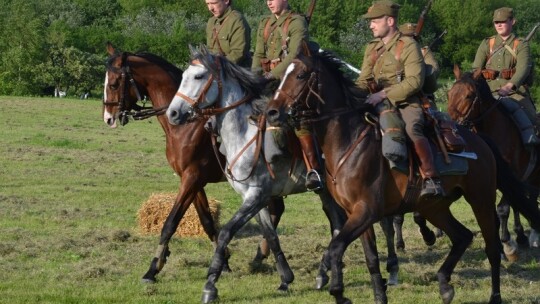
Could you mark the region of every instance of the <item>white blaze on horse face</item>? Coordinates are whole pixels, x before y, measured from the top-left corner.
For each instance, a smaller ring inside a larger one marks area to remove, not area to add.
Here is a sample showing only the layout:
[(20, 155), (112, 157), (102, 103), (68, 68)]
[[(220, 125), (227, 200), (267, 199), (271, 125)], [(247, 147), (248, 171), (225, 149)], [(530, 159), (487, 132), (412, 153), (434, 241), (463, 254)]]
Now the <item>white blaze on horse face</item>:
[(295, 63), (290, 63), (285, 72), (284, 76), (275, 94), (274, 99), (277, 99), (278, 96), (280, 91), (281, 91), (282, 87), (284, 84), (289, 75), (295, 68)]
[[(105, 106), (104, 108), (103, 115), (103, 119), (105, 123), (109, 125), (111, 128), (115, 128), (116, 126), (116, 120), (113, 114), (109, 112), (108, 112)], [(108, 80), (108, 72), (106, 72), (105, 80), (104, 85), (104, 93), (103, 102), (107, 102), (108, 98), (107, 94)], [(111, 123), (112, 121), (112, 125)]]

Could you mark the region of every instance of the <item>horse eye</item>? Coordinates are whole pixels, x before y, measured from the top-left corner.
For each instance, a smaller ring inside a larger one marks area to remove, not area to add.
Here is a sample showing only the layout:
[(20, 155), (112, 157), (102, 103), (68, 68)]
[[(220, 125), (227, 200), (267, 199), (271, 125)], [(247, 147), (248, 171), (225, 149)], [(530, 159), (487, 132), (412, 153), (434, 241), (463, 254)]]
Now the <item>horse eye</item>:
[(119, 84), (112, 84), (108, 86), (111, 88), (109, 89), (113, 90), (117, 90), (119, 88)]
[(204, 75), (205, 74), (198, 74), (193, 77), (197, 80), (199, 80), (203, 79)]
[(297, 79), (301, 80), (306, 79), (309, 73), (307, 72), (303, 72), (297, 75)]

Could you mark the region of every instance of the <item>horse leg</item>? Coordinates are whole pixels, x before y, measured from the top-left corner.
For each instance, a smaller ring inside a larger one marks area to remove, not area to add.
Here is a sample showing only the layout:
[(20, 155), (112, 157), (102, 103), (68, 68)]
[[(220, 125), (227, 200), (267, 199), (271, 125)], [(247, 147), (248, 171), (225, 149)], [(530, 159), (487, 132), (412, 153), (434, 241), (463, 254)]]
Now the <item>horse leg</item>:
[[(491, 209), (490, 204), (485, 204), (485, 200), (475, 204), (471, 204), (472, 209), (483, 237), (485, 244), (485, 252), (488, 258), (490, 265), (492, 285), (492, 289), (490, 297), (489, 304), (498, 304), (502, 303), (502, 300), (500, 292), (500, 272), (501, 258), (500, 254), (501, 248), (501, 242), (499, 234), (497, 233), (496, 220), (496, 214)], [(467, 201), (472, 202), (472, 199)]]
[(500, 221), (500, 238), (503, 245), (503, 249), (504, 257), (510, 261), (516, 261), (518, 257), (517, 254), (517, 246), (511, 238), (510, 233), (508, 227), (508, 221), (510, 213), (510, 206), (503, 194), (497, 206), (497, 214)]
[[(184, 187), (183, 183), (180, 191), (170, 212), (165, 221), (161, 231), (160, 241), (154, 258), (152, 260), (149, 269), (142, 278), (142, 281), (146, 283), (154, 283), (156, 280), (156, 276), (164, 266), (170, 253), (168, 246), (169, 242), (176, 230), (180, 222), (192, 201), (194, 196), (193, 192), (183, 190), (188, 188)], [(205, 204), (208, 206), (208, 201), (198, 201), (199, 198), (197, 198), (196, 204)]]
[[(267, 207), (269, 211), (273, 227), (276, 229), (280, 221), (281, 217), (284, 212), (285, 208), (284, 201), (282, 197), (274, 197), (271, 198)], [(255, 271), (261, 267), (263, 260), (267, 258), (270, 253), (270, 249), (267, 241), (264, 238), (259, 244), (256, 255), (250, 264), (251, 271)]]
[(373, 222), (361, 208), (356, 208), (354, 213), (350, 215), (343, 228), (337, 236), (331, 240), (328, 250), (329, 260), (330, 258), (331, 280), (329, 290), (330, 294), (335, 298), (337, 304), (345, 304), (352, 303), (349, 299), (343, 296), (344, 290), (342, 264), (343, 254), (352, 241), (362, 235), (362, 243), (367, 264), (370, 273), (375, 295), (375, 303), (387, 303), (385, 284), (380, 272), (378, 256), (374, 231), (372, 226)]
[[(335, 200), (330, 194), (327, 189), (323, 189), (318, 193), (322, 203), (322, 207), (325, 214), (329, 221), (330, 225), (331, 237), (335, 237), (341, 230), (347, 218), (347, 217), (343, 209), (339, 206)], [(316, 284), (315, 289), (320, 290), (329, 283), (329, 278), (327, 274), (330, 267), (330, 262), (328, 252), (328, 250), (325, 250), (321, 262), (319, 266), (318, 274), (316, 278)]]
[(404, 220), (404, 215), (402, 212), (401, 214), (397, 214), (393, 216), (393, 226), (397, 240), (396, 243), (396, 248), (399, 250), (404, 251), (405, 249), (405, 245), (403, 237), (403, 231), (402, 231)]
[[(259, 193), (253, 197), (258, 197), (258, 199), (254, 199), (250, 197), (246, 198), (240, 208), (222, 228), (219, 234), (215, 252), (207, 274), (207, 281), (203, 289), (202, 300), (203, 303), (209, 303), (217, 300), (218, 296), (218, 290), (215, 285), (220, 277), (225, 262), (226, 250), (227, 246), (233, 237), (238, 231), (240, 229), (260, 211), (265, 207), (266, 199)], [(277, 240), (277, 235), (273, 229), (267, 230), (265, 228), (264, 235), (268, 234), (267, 240), (272, 247), (273, 243), (273, 234)], [(286, 259), (282, 253), (278, 261)]]
[(383, 218), (380, 222), (381, 227), (385, 235), (388, 252), (387, 262), (386, 269), (389, 274), (388, 285), (398, 285), (398, 275), (399, 267), (398, 258), (395, 250), (394, 241), (394, 237), (395, 233), (393, 225), (395, 221), (393, 216), (388, 216)]
[(288, 285), (294, 281), (294, 275), (282, 251), (276, 231), (273, 225), (269, 211), (267, 208), (263, 208), (257, 215), (256, 218), (262, 228), (264, 236), (268, 243), (274, 255), (276, 262), (276, 267), (281, 278), (281, 283), (277, 290), (281, 291), (288, 291)]
[[(197, 197), (195, 203), (195, 208), (197, 212), (202, 226), (205, 232), (208, 236), (214, 245), (214, 250), (217, 245), (217, 236), (218, 234), (215, 223), (210, 210), (207, 197), (205, 191), (201, 191), (197, 193)], [(228, 261), (230, 257), (230, 251), (226, 247), (226, 258), (223, 267), (223, 271), (227, 272), (231, 271)]]
[(427, 246), (431, 246), (435, 244), (436, 238), (435, 233), (427, 226), (427, 222), (425, 218), (421, 216), (418, 212), (414, 212), (413, 215), (414, 222), (416, 223), (423, 238), (424, 242)]
[(516, 234), (516, 241), (518, 245), (523, 246), (528, 246), (528, 239), (526, 235), (525, 234), (523, 226), (522, 226), (520, 214), (517, 210), (513, 210), (514, 220), (514, 231)]
[[(450, 284), (451, 276), (457, 264), (470, 244), (473, 240), (473, 236), (472, 232), (455, 219), (448, 208), (444, 209), (438, 207), (437, 210), (431, 210), (427, 213), (422, 212), (420, 213), (433, 224), (445, 232), (448, 236), (452, 244), (450, 252), (437, 272), (437, 276), (439, 283), (439, 290), (443, 303), (446, 304), (451, 303), (455, 294), (454, 287)], [(440, 203), (441, 202), (435, 202), (435, 204)]]

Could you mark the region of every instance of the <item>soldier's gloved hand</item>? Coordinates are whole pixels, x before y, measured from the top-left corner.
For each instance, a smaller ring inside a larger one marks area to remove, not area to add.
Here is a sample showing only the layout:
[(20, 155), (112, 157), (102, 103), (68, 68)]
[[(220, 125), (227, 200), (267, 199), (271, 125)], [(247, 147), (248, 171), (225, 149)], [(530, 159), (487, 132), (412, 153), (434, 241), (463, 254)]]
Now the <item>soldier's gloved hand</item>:
[(270, 81), (271, 80), (275, 80), (276, 78), (273, 74), (269, 72), (265, 72), (264, 74), (263, 72), (263, 77), (268, 80)]

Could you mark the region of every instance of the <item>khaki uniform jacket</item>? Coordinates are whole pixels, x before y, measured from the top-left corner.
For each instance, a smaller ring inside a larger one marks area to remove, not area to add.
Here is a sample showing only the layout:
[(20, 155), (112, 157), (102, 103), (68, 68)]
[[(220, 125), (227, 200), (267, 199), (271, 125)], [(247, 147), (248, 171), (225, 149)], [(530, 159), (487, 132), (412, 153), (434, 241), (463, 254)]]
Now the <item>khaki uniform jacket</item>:
[[(272, 75), (277, 78), (281, 78), (287, 67), (298, 54), (303, 40), (307, 42), (309, 38), (307, 21), (302, 15), (294, 14), (290, 11), (285, 11), (278, 19), (274, 15), (266, 16), (260, 21), (257, 34), (257, 40), (252, 65), (252, 71), (258, 71), (262, 69), (261, 60), (265, 58), (272, 60), (280, 58), (281, 62), (271, 71)], [(269, 19), (270, 21), (269, 27), (274, 29), (270, 34), (265, 44), (264, 38), (264, 30)], [(288, 28), (287, 33), (283, 33), (282, 27), (289, 16), (292, 16)], [(287, 40), (287, 46), (285, 52), (282, 48), (283, 39)]]
[[(211, 17), (208, 21), (206, 30), (207, 38), (207, 46), (212, 53), (224, 55), (227, 59), (236, 64), (246, 67), (250, 67), (250, 55), (251, 33), (249, 25), (243, 15), (229, 6), (221, 17)], [(214, 28), (218, 34), (217, 40), (216, 38)]]
[[(522, 87), (530, 72), (531, 74), (532, 60), (528, 42), (524, 42), (522, 39), (518, 38), (512, 33), (506, 42), (510, 49), (513, 49), (514, 40), (519, 39), (519, 44), (517, 45), (515, 66), (513, 63), (513, 55), (505, 46), (493, 54), (489, 64), (487, 63), (489, 52), (489, 41), (491, 37), (483, 40), (478, 48), (472, 68), (488, 69), (492, 69), (500, 72), (501, 70), (515, 68), (516, 69), (515, 73), (510, 80), (501, 78), (499, 72), (499, 78), (492, 80), (487, 80), (492, 92), (496, 92), (502, 86), (509, 82), (513, 83), (518, 88), (520, 93), (524, 93), (527, 91)], [(502, 38), (498, 35), (495, 36), (495, 42), (493, 46), (493, 50), (496, 50), (503, 42)]]
[[(357, 80), (357, 85), (367, 92), (369, 91), (368, 82), (372, 78), (378, 85), (383, 87), (386, 92), (388, 98), (392, 104), (397, 105), (404, 103), (419, 103), (420, 100), (417, 94), (421, 89), (424, 83), (425, 69), (424, 61), (419, 44), (412, 37), (403, 36), (398, 32), (390, 40), (385, 47), (381, 39), (374, 39), (367, 46), (363, 60), (360, 77)], [(395, 58), (397, 45), (400, 40), (404, 42), (400, 58), (402, 72), (401, 74), (401, 83), (398, 78), (398, 73), (399, 65)], [(382, 49), (384, 46), (385, 48), (373, 67), (371, 57), (374, 50), (377, 51)]]

